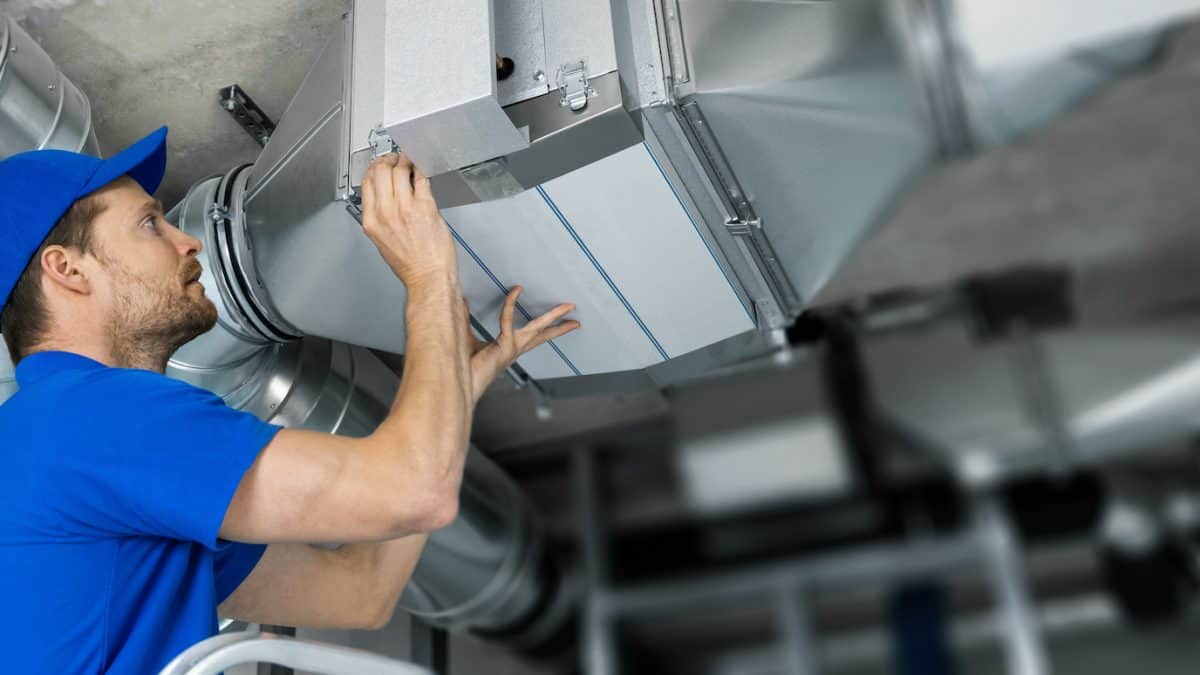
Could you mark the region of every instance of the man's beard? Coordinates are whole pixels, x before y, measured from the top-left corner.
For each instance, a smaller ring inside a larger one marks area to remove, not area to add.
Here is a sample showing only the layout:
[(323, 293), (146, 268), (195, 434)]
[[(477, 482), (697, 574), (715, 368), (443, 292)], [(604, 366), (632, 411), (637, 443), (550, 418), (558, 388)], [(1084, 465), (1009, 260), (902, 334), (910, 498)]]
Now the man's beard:
[(199, 271), (199, 265), (194, 261), (183, 270), (178, 278), (170, 280), (150, 280), (135, 274), (116, 261), (106, 260), (105, 265), (116, 279), (117, 295), (108, 332), (114, 356), (121, 362), (133, 367), (142, 367), (162, 371), (173, 353), (189, 341), (211, 329), (217, 321), (217, 311), (212, 302), (202, 295), (194, 296), (187, 291), (186, 280), (195, 276)]

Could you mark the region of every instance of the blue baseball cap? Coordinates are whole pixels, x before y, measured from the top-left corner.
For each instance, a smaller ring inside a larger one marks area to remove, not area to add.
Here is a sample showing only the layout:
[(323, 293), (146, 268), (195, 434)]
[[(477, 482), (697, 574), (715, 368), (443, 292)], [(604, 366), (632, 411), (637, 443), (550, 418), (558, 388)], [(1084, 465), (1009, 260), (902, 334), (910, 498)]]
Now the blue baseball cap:
[(165, 173), (167, 127), (163, 126), (107, 160), (63, 150), (37, 150), (17, 154), (0, 161), (0, 310), (4, 307), (19, 278), (49, 233), (74, 202), (127, 175), (137, 182), (151, 195), (156, 191)]

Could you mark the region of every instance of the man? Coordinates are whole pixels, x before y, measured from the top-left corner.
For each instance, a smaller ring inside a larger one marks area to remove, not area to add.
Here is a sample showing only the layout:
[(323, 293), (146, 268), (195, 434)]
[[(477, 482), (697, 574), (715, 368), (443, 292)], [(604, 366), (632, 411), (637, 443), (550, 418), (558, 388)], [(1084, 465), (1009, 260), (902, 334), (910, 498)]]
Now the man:
[[(15, 363), (19, 391), (0, 408), (0, 492), (8, 502), (0, 512), (0, 595), (9, 603), (0, 623), (6, 673), (152, 673), (188, 646), (215, 633), (217, 613), (255, 622), (322, 627), (378, 627), (386, 623), (430, 533), (454, 520), (474, 405), (487, 385), (522, 353), (578, 327), (578, 322), (560, 320), (574, 307), (563, 304), (517, 330), (512, 319), (519, 288), (507, 295), (497, 340), (483, 346), (468, 332), (452, 239), (431, 195), (429, 181), (402, 155), (377, 159), (363, 179), (362, 228), (408, 291), (406, 368), (391, 412), (370, 437), (355, 439), (275, 427), (227, 407), (213, 394), (162, 375), (172, 351), (215, 325), (216, 310), (198, 281), (201, 243), (168, 223), (152, 195), (165, 170), (165, 127), (106, 161), (56, 150), (22, 153), (0, 163), (0, 328)], [(347, 543), (333, 552), (309, 546), (307, 541)]]

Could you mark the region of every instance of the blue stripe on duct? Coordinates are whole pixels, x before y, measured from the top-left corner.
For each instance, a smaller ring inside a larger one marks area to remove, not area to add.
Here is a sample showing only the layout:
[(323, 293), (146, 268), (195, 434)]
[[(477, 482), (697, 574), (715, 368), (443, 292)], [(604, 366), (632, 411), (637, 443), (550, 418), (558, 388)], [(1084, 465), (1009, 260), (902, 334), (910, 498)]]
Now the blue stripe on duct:
[[(506, 295), (509, 291), (471, 247), (460, 235), (453, 226), (448, 225), (453, 236), (461, 247), (488, 278), (501, 294)], [(580, 371), (553, 340), (545, 344), (557, 354), (573, 375), (581, 375)], [(532, 316), (519, 301), (515, 309), (524, 317), (527, 322), (533, 320)]]
[(676, 357), (755, 328), (755, 323), (735, 288), (664, 173), (646, 147), (641, 143), (548, 182), (539, 189), (576, 242), (629, 309), (663, 357)]
[(542, 185), (535, 188), (546, 203), (610, 288), (665, 361), (671, 358), (653, 334), (603, 267), (580, 237), (569, 221), (548, 194)]
[[(572, 317), (582, 322), (583, 328), (555, 340), (557, 346), (583, 375), (639, 369), (662, 362), (662, 357), (537, 190), (532, 189), (512, 197), (445, 209), (444, 215), (479, 260), (505, 287), (519, 283), (527, 289), (520, 302), (534, 316), (566, 300), (578, 306)], [(497, 298), (495, 282), (483, 273), (476, 262), (460, 246), (460, 258), (464, 292), (472, 302), (494, 303)], [(549, 374), (537, 375), (523, 362), (530, 374), (540, 378), (570, 376), (561, 359), (553, 360), (562, 373), (542, 362)], [(631, 297), (630, 301), (641, 313), (644, 309)]]

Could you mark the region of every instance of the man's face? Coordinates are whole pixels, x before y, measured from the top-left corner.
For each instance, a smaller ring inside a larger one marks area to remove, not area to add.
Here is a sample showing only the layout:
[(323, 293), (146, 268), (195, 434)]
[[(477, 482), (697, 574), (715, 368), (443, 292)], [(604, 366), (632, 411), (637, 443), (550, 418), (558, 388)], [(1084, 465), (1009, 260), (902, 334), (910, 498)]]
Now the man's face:
[(92, 224), (92, 239), (97, 268), (94, 274), (98, 299), (104, 304), (114, 346), (131, 349), (168, 347), (171, 352), (214, 326), (218, 313), (199, 282), (201, 267), (196, 257), (203, 245), (165, 220), (161, 204), (152, 198), (134, 180), (123, 178), (96, 193), (104, 207)]

